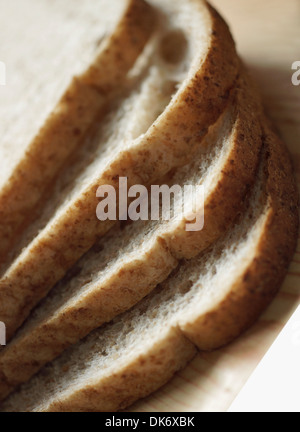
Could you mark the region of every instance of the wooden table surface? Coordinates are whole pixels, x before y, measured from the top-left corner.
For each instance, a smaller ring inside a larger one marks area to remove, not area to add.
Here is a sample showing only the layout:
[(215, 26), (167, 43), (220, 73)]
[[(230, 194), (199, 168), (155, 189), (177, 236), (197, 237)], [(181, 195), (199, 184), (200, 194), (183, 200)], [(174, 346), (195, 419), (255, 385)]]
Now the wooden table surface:
[[(300, 86), (293, 86), (291, 79), (293, 73), (291, 67), (293, 62), (300, 61), (300, 0), (212, 0), (214, 4), (227, 20), (230, 25), (236, 41), (239, 52), (260, 85), (266, 107), (292, 154), (299, 186), (300, 188)], [(254, 327), (228, 347), (212, 353), (198, 355), (190, 365), (176, 376), (172, 381), (153, 395), (135, 405), (130, 411), (172, 412), (207, 411), (226, 411), (300, 302), (300, 242), (287, 277), (279, 294)]]

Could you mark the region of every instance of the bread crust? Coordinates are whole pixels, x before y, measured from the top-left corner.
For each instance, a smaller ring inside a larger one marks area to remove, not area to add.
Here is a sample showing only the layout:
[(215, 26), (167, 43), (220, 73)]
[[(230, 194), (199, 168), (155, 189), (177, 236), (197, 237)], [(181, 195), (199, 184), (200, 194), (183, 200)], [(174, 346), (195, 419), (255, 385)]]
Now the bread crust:
[(128, 176), (128, 186), (135, 184), (149, 184), (154, 182), (174, 167), (185, 164), (191, 159), (211, 124), (215, 122), (228, 103), (230, 92), (236, 83), (239, 65), (233, 41), (227, 26), (215, 11), (204, 3), (190, 0), (191, 4), (209, 23), (210, 44), (205, 58), (196, 59), (189, 73), (189, 78), (162, 115), (130, 151), (123, 151), (110, 165), (96, 181), (91, 183), (80, 196), (73, 201), (70, 207), (39, 235), (34, 240), (5, 273), (0, 281), (0, 319), (6, 323), (8, 341), (12, 337), (18, 327), (22, 324), (32, 308), (38, 303), (84, 253), (91, 248), (99, 236), (104, 235), (112, 225), (110, 221), (101, 223), (97, 220), (95, 212), (97, 205), (96, 191), (100, 185), (113, 185), (118, 192), (118, 180), (120, 176)]

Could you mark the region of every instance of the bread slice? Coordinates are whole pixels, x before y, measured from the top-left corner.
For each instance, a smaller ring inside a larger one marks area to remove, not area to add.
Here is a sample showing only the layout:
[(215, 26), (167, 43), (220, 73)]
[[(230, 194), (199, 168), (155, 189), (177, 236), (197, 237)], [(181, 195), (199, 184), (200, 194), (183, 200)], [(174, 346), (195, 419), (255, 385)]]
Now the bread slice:
[(159, 287), (130, 311), (117, 318), (111, 323), (96, 331), (45, 368), (18, 392), (11, 396), (2, 406), (2, 411), (114, 411), (127, 407), (136, 400), (153, 392), (168, 380), (196, 354), (196, 349), (207, 350), (218, 348), (234, 339), (252, 323), (275, 295), (283, 280), (295, 247), (298, 227), (298, 195), (288, 155), (284, 146), (272, 131), (268, 130), (265, 139), (265, 145), (257, 183), (247, 205), (248, 209), (231, 231), (208, 251), (190, 261), (186, 261)]
[[(220, 237), (236, 217), (241, 207), (241, 202), (254, 181), (261, 145), (261, 127), (257, 116), (258, 102), (248, 77), (242, 75), (237, 88), (224, 114), (207, 136), (205, 151), (201, 148), (196, 155), (194, 162), (180, 169), (168, 179), (170, 185), (178, 185), (182, 188), (186, 185), (203, 185), (205, 192), (205, 224), (202, 230), (197, 232), (187, 232), (186, 225), (189, 215), (180, 220), (181, 198), (174, 199), (172, 212), (174, 217), (171, 221), (149, 222), (136, 222), (122, 230), (113, 228), (113, 232), (103, 237), (87, 255), (78, 263), (65, 280), (57, 286), (34, 312), (34, 314), (11, 343), (0, 355), (0, 398), (4, 398), (16, 385), (26, 381), (44, 365), (94, 329), (133, 306), (169, 275), (181, 259), (194, 257)], [(204, 208), (198, 207), (198, 216), (202, 214)]]
[[(118, 192), (118, 177), (123, 176), (128, 177), (128, 185), (153, 183), (174, 167), (187, 163), (201, 144), (209, 126), (215, 122), (226, 105), (232, 88), (236, 81), (239, 64), (232, 39), (226, 25), (215, 11), (204, 2), (190, 0), (183, 3), (178, 0), (167, 0), (162, 3), (157, 0), (150, 0), (150, 4), (157, 7), (157, 13), (163, 23), (157, 37), (160, 44), (153, 64), (163, 75), (166, 68), (171, 69), (179, 76), (178, 88), (167, 107), (152, 125), (139, 133), (138, 137), (123, 134), (111, 142), (102, 156), (100, 143), (96, 160), (87, 167), (84, 175), (75, 181), (73, 189), (60, 207), (54, 209), (37, 236), (29, 241), (22, 252), (4, 272), (0, 281), (0, 320), (6, 323), (9, 340), (32, 309), (64, 275), (69, 268), (95, 243), (97, 236), (105, 234), (111, 226), (110, 221), (101, 223), (96, 219), (96, 209), (97, 205), (96, 192), (100, 185), (113, 185)], [(178, 47), (182, 47), (182, 57), (178, 61), (174, 53)]]
[[(70, 156), (83, 141), (85, 135), (93, 123), (99, 120), (106, 110), (109, 102), (125, 83), (127, 73), (139, 55), (154, 28), (154, 11), (142, 0), (115, 0), (115, 8), (110, 7), (107, 0), (103, 2), (87, 0), (81, 1), (74, 17), (72, 8), (63, 1), (52, 3), (46, 0), (41, 7), (35, 0), (24, 0), (21, 6), (13, 0), (2, 14), (0, 24), (3, 36), (1, 40), (1, 54), (7, 63), (8, 77), (8, 85), (1, 93), (0, 115), (1, 119), (0, 133), (1, 139), (0, 147), (1, 161), (0, 188), (0, 263), (6, 260), (6, 253), (11, 245), (18, 240), (20, 234), (34, 218), (39, 208), (38, 204), (42, 199)], [(101, 12), (95, 20), (97, 6), (107, 7), (107, 18), (101, 18)], [(27, 13), (37, 8), (39, 13), (37, 20)], [(99, 49), (96, 49), (100, 36), (104, 38)], [(21, 37), (23, 41), (20, 48), (20, 31), (24, 32)], [(41, 41), (35, 36), (42, 33)], [(2, 22), (7, 20), (10, 15), (9, 23)], [(73, 42), (65, 43), (65, 39)], [(109, 32), (106, 38), (104, 32)]]

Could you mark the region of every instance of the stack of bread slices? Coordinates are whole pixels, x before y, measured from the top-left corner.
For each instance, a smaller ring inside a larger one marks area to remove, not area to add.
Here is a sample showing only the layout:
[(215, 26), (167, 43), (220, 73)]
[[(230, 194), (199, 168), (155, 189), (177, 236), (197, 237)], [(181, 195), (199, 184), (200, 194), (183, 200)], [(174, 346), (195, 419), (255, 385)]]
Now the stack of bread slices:
[[(294, 251), (298, 227), (298, 197), (288, 152), (265, 116), (256, 88), (237, 55), (229, 29), (217, 12), (203, 0), (82, 0), (74, 6), (72, 2), (27, 0), (11, 0), (0, 18), (1, 52), (6, 61), (8, 74), (7, 87), (1, 87), (0, 191), (0, 321), (5, 324), (8, 344), (0, 350), (0, 408), (2, 412), (117, 411), (158, 389), (201, 350), (217, 349), (237, 337), (254, 322), (276, 294), (281, 285)], [(121, 177), (127, 178), (128, 186), (180, 185), (204, 186), (204, 204), (196, 208), (197, 215), (204, 215), (203, 229), (189, 232), (186, 227), (192, 216), (183, 211), (175, 196), (171, 204), (172, 219), (122, 221), (97, 219), (97, 191), (100, 186), (112, 186), (117, 193)]]

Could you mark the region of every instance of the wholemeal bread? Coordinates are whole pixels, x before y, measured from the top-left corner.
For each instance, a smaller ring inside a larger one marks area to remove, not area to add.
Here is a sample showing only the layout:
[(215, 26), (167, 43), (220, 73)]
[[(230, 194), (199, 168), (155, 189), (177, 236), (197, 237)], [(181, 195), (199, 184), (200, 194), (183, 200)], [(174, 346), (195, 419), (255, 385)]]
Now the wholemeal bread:
[[(85, 135), (93, 123), (101, 118), (109, 102), (125, 83), (127, 73), (141, 52), (154, 27), (155, 13), (143, 0), (115, 0), (115, 8), (110, 7), (110, 1), (81, 0), (74, 15), (71, 4), (60, 0), (53, 2), (47, 1), (23, 0), (21, 6), (17, 0), (1, 5), (1, 55), (6, 62), (7, 74), (7, 86), (1, 89), (0, 118), (0, 150), (1, 160), (0, 183), (0, 264), (6, 261), (6, 253), (29, 223), (38, 215), (40, 204), (72, 153), (83, 141)], [(98, 5), (106, 8), (106, 14), (95, 14)]]
[(267, 129), (264, 141), (264, 149), (256, 186), (245, 206), (247, 210), (229, 233), (209, 250), (190, 261), (183, 261), (178, 269), (159, 287), (130, 311), (120, 316), (111, 323), (96, 331), (45, 368), (27, 384), (5, 402), (2, 407), (2, 412), (41, 411), (114, 411), (127, 407), (136, 400), (151, 393), (167, 381), (196, 354), (196, 349), (209, 350), (222, 346), (236, 337), (254, 321), (274, 296), (282, 282), (295, 247), (298, 222), (298, 196), (289, 158), (284, 146), (271, 129)]
[[(117, 133), (117, 142), (110, 142), (110, 151), (105, 153), (105, 143), (100, 141), (96, 160), (87, 166), (84, 174), (74, 182), (74, 186), (62, 204), (56, 208), (52, 208), (51, 213), (37, 236), (32, 237), (23, 247), (22, 251), (4, 271), (0, 283), (0, 320), (6, 323), (8, 340), (28, 315), (33, 306), (63, 277), (66, 272), (95, 242), (98, 236), (106, 233), (111, 226), (110, 221), (101, 223), (97, 220), (95, 211), (97, 206), (96, 189), (103, 184), (114, 186), (118, 191), (118, 177), (123, 176), (128, 177), (128, 184), (150, 184), (165, 174), (172, 168), (187, 163), (201, 144), (210, 125), (214, 123), (228, 102), (230, 91), (235, 85), (239, 65), (232, 39), (226, 25), (215, 11), (204, 2), (191, 0), (184, 3), (178, 0), (167, 0), (162, 3), (157, 0), (152, 0), (148, 2), (156, 8), (158, 19), (162, 24), (155, 40), (160, 45), (156, 55), (144, 76), (149, 77), (154, 69), (160, 72), (169, 69), (175, 70), (179, 78), (175, 83), (178, 87), (168, 106), (151, 126), (139, 132), (138, 136), (127, 135), (121, 140)], [(179, 59), (174, 53), (181, 46), (181, 55)], [(104, 156), (101, 157), (102, 145)]]
[[(128, 309), (149, 293), (156, 285), (165, 280), (181, 259), (194, 257), (211, 244), (226, 231), (240, 210), (242, 201), (254, 181), (262, 141), (260, 123), (257, 115), (259, 108), (258, 99), (249, 79), (243, 72), (225, 112), (210, 132), (206, 140), (206, 149), (199, 149), (192, 163), (180, 169), (168, 179), (169, 185), (178, 185), (183, 189), (185, 185), (202, 185), (204, 189), (205, 225), (199, 232), (187, 232), (186, 226), (189, 215), (177, 220), (181, 210), (181, 196), (174, 200), (172, 209), (173, 217), (171, 221), (163, 221), (164, 213), (159, 222), (136, 222), (122, 230), (113, 228), (113, 232), (103, 237), (87, 255), (83, 257), (66, 278), (48, 296), (34, 312), (33, 316), (9, 345), (0, 355), (0, 398), (5, 397), (16, 385), (26, 381), (46, 363), (52, 360), (65, 349), (105, 322)], [(198, 217), (203, 213), (203, 208), (198, 206)]]

